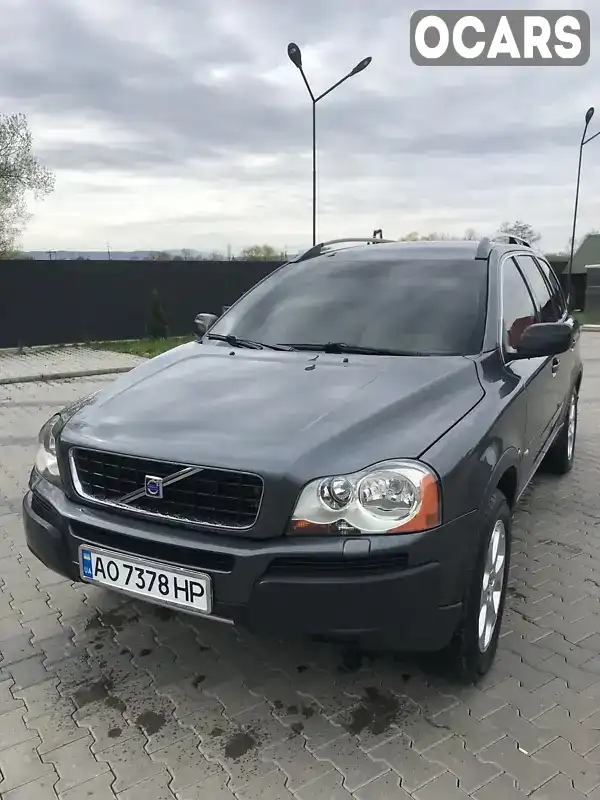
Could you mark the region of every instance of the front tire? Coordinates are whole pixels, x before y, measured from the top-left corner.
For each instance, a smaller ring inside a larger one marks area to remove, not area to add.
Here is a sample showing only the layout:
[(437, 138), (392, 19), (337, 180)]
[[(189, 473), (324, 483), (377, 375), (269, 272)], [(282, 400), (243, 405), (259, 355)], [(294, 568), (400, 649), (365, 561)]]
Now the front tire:
[(449, 659), (452, 670), (460, 681), (470, 683), (477, 681), (489, 671), (495, 659), (504, 611), (510, 562), (511, 540), (511, 513), (504, 494), (497, 490), (490, 499), (482, 528), (481, 544), (475, 568), (465, 596), (462, 619), (451, 643), (445, 654)]
[(570, 398), (565, 421), (562, 429), (549, 450), (544, 460), (544, 467), (550, 472), (559, 475), (567, 474), (573, 468), (578, 422), (578, 406), (579, 392), (575, 387)]

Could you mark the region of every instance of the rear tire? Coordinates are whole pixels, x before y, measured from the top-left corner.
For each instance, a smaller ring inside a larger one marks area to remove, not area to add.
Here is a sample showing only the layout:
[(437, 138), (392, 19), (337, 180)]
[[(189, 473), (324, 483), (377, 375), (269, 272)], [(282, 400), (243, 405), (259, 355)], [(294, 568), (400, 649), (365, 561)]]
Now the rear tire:
[(505, 603), (510, 562), (511, 540), (511, 512), (505, 497), (501, 491), (496, 490), (490, 499), (482, 527), (481, 543), (475, 567), (464, 599), (462, 619), (451, 643), (444, 653), (445, 660), (449, 660), (452, 671), (461, 682), (472, 683), (484, 676), (493, 664), (497, 649)]
[(559, 475), (567, 474), (573, 468), (578, 422), (578, 389), (574, 388), (570, 398), (565, 420), (562, 429), (546, 455), (544, 462), (544, 468), (549, 472)]

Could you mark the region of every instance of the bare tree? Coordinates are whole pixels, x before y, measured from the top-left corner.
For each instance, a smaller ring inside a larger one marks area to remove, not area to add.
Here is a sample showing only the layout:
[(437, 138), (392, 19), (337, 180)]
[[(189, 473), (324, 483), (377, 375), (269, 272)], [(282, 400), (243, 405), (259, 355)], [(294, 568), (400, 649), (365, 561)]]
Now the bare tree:
[(531, 244), (535, 244), (539, 242), (542, 235), (529, 224), (518, 220), (512, 223), (503, 222), (498, 229), (498, 234), (509, 235), (513, 235), (523, 239)]
[(29, 194), (33, 194), (38, 200), (54, 191), (54, 174), (39, 162), (32, 151), (32, 135), (29, 129), (26, 116), (22, 113), (12, 115), (0, 115), (0, 258), (13, 251), (15, 241), (21, 233), (29, 219), (26, 201)]
[(473, 228), (468, 228), (462, 236), (441, 232), (434, 232), (426, 234), (421, 234), (417, 231), (412, 231), (404, 236), (400, 237), (400, 241), (412, 242), (423, 241), (445, 241), (476, 240), (481, 238)]
[(267, 244), (255, 245), (245, 248), (239, 255), (240, 260), (253, 261), (281, 261), (285, 260), (285, 253)]

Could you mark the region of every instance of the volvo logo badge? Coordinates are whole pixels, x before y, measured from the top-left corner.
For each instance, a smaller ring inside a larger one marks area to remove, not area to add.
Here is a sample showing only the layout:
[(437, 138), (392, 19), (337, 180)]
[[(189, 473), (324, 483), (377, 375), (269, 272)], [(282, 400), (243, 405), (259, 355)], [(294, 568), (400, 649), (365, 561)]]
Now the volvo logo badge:
[(145, 495), (148, 497), (162, 499), (163, 497), (163, 478), (147, 475), (145, 477)]

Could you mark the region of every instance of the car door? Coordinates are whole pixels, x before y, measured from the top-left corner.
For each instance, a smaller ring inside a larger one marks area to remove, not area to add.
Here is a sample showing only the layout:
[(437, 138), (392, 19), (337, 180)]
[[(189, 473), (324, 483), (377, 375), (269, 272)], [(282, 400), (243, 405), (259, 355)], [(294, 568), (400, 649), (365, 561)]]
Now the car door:
[[(566, 397), (569, 393), (572, 353), (565, 353), (550, 357), (550, 371), (551, 379), (548, 384), (547, 395), (544, 400), (544, 405), (546, 409), (548, 429), (545, 438), (551, 435), (560, 421)], [(535, 302), (539, 310), (539, 318), (541, 322), (558, 322), (561, 318), (561, 311), (552, 292), (551, 287), (538, 262), (533, 255), (518, 254), (516, 260), (527, 282)]]
[(513, 256), (506, 257), (501, 265), (502, 295), (503, 354), (507, 369), (520, 380), (521, 386), (518, 395), (513, 402), (522, 403), (525, 420), (523, 438), (521, 475), (524, 482), (528, 480), (535, 467), (548, 434), (549, 417), (552, 403), (547, 397), (553, 381), (549, 358), (522, 359), (513, 359), (521, 335), (528, 326), (539, 321), (539, 313), (529, 287)]
[(580, 335), (579, 326), (568, 312), (568, 305), (559, 281), (549, 263), (537, 254), (536, 259), (549, 286), (556, 311), (556, 316), (558, 320), (567, 322), (572, 325), (574, 332), (573, 344), (570, 350), (559, 355), (560, 363), (556, 379), (557, 388), (565, 406), (567, 403), (577, 376), (577, 369), (579, 361), (578, 352), (578, 342)]

